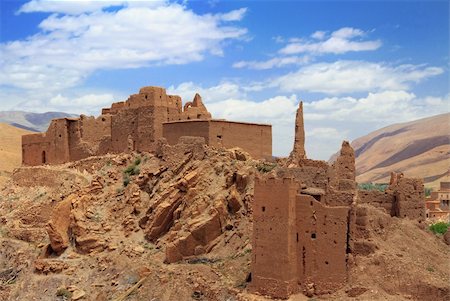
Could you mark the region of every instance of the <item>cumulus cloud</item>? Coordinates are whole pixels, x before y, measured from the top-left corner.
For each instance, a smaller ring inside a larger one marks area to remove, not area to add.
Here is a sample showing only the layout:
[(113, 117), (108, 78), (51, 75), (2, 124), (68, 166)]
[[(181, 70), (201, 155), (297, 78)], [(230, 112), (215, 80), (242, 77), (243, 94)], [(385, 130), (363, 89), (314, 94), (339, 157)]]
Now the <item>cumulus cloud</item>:
[[(370, 51), (378, 49), (383, 43), (379, 40), (370, 40), (366, 41), (361, 39), (367, 35), (367, 33), (359, 29), (349, 27), (345, 27), (333, 32), (328, 36), (326, 32), (322, 31), (317, 31), (312, 34), (313, 41), (309, 40), (296, 40), (292, 41), (279, 51), (282, 54), (290, 55), (302, 53), (321, 54), (331, 53), (334, 54), (342, 54), (347, 52), (364, 51)], [(355, 38), (360, 38), (360, 40), (355, 40)]]
[(309, 65), (301, 68), (297, 71), (289, 73), (271, 81), (271, 85), (279, 87), (283, 91), (289, 92), (298, 91), (304, 91), (317, 92), (329, 94), (336, 94), (388, 90), (408, 90), (413, 83), (418, 83), (430, 77), (442, 74), (444, 70), (442, 68), (419, 65), (404, 65), (394, 66), (383, 63), (375, 63), (364, 61), (340, 61), (342, 60), (331, 63), (318, 63)]
[[(290, 65), (303, 65), (310, 62), (317, 56), (325, 54), (341, 54), (349, 52), (370, 51), (378, 49), (382, 44), (380, 40), (363, 40), (369, 33), (360, 29), (348, 27), (344, 27), (329, 34), (327, 31), (317, 31), (311, 34), (310, 38), (291, 38), (284, 47), (280, 49), (276, 55), (271, 59), (260, 61), (239, 61), (233, 64), (233, 68), (246, 68), (260, 70), (267, 69), (278, 68)], [(279, 36), (273, 38), (278, 43), (285, 43), (285, 39)], [(302, 53), (302, 57), (297, 55)]]
[(166, 91), (171, 94), (180, 95), (184, 101), (190, 101), (194, 96), (197, 92), (201, 95), (204, 102), (210, 104), (208, 103), (218, 102), (234, 98), (239, 98), (246, 97), (246, 92), (242, 90), (240, 86), (235, 83), (229, 82), (223, 82), (215, 86), (205, 88), (192, 82), (184, 82), (176, 86), (170, 86)]
[[(226, 13), (213, 15), (209, 14), (199, 15), (180, 4), (159, 2), (149, 5), (145, 2), (133, 1), (86, 1), (82, 2), (62, 1), (42, 1), (36, 0), (27, 3), (21, 8), (20, 12), (29, 12), (40, 11), (65, 13), (72, 12), (72, 15), (52, 14), (39, 24), (40, 32), (25, 39), (0, 44), (2, 63), (0, 67), (0, 84), (25, 89), (46, 89), (57, 91), (78, 85), (84, 81), (91, 73), (97, 70), (146, 67), (152, 65), (185, 64), (202, 60), (208, 54), (223, 55), (224, 41), (243, 38), (247, 31), (243, 28), (227, 23), (240, 20), (244, 17), (246, 10), (240, 9)], [(104, 11), (100, 9), (116, 4), (125, 5), (116, 10)]]

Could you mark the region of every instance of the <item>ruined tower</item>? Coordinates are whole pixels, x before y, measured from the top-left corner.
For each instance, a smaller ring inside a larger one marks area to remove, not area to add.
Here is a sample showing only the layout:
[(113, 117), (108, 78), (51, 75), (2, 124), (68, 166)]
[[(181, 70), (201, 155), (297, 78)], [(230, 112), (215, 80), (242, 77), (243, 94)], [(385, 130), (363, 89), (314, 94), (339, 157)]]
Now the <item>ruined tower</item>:
[(303, 103), (304, 102), (300, 101), (299, 106), (297, 110), (296, 116), (295, 131), (295, 139), (293, 149), (290, 155), (290, 159), (294, 161), (297, 161), (301, 159), (306, 159), (305, 144), (305, 135), (303, 115)]

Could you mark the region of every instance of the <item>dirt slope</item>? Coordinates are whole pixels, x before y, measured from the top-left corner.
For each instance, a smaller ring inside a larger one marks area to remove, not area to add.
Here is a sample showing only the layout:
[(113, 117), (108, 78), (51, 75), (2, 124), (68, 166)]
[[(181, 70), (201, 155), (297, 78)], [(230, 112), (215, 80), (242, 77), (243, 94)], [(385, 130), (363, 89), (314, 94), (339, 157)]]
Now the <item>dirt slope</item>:
[(0, 123), (0, 188), (6, 180), (14, 169), (20, 166), (22, 158), (21, 157), (22, 152), (21, 149), (21, 135), (32, 133), (32, 132), (15, 127), (4, 123)]
[[(10, 184), (0, 191), (0, 300), (67, 300), (66, 296), (72, 295), (72, 300), (116, 300), (129, 290), (130, 294), (126, 300), (151, 300), (155, 301), (184, 300), (267, 300), (266, 298), (248, 293), (246, 288), (250, 270), (251, 252), (253, 185), (255, 175), (264, 171), (260, 161), (254, 161), (240, 150), (218, 150), (199, 145), (179, 145), (175, 147), (164, 146), (155, 155), (145, 154), (130, 154), (95, 157), (64, 165), (22, 168), (13, 173)], [(333, 294), (313, 298), (319, 300), (444, 300), (450, 291), (447, 286), (450, 276), (445, 260), (450, 255), (448, 246), (415, 222), (393, 218), (378, 209), (366, 206), (365, 224), (370, 231), (362, 234), (371, 244), (366, 254), (354, 254), (348, 286)], [(49, 243), (58, 247), (64, 244), (64, 238), (54, 234), (66, 226), (70, 235), (66, 248), (59, 255), (48, 248)], [(310, 300), (299, 293), (289, 300)], [(50, 228), (54, 236), (50, 241), (47, 232)], [(180, 254), (185, 258), (172, 263)], [(68, 201), (71, 209), (64, 209)], [(131, 176), (124, 176), (126, 170)]]
[(400, 171), (404, 173), (409, 177), (417, 177), (424, 178), (426, 186), (436, 188), (443, 179), (449, 174), (450, 162), (450, 113), (447, 113), (406, 123), (392, 125), (378, 130), (358, 139), (354, 140), (351, 144), (355, 150), (356, 157), (357, 179), (358, 182), (388, 182), (390, 171)]

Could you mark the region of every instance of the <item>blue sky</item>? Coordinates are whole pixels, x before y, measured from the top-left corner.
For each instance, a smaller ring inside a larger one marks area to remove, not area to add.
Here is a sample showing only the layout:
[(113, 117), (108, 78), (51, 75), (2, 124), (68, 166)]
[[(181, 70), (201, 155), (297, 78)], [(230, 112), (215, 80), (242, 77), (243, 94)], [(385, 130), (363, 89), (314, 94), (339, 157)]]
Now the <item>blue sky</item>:
[(308, 156), (325, 160), (338, 149), (343, 139), (351, 140), (392, 123), (408, 121), (449, 111), (449, 5), (447, 1), (146, 1), (48, 1), (44, 0), (18, 1), (3, 0), (0, 5), (1, 14), (0, 43), (0, 110), (59, 111), (98, 115), (100, 109), (115, 101), (123, 100), (143, 86), (154, 85), (166, 87), (170, 93), (180, 94), (186, 102), (199, 92), (214, 117), (273, 124), (274, 155), (287, 155), (292, 148), (295, 111), (300, 99), (304, 101)]

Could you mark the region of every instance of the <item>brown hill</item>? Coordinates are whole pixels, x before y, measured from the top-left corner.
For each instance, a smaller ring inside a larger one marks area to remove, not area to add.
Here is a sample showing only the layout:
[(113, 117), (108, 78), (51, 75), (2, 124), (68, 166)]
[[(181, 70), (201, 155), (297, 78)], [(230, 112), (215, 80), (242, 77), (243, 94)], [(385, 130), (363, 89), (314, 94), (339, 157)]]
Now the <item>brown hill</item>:
[(9, 176), (13, 170), (21, 165), (21, 135), (32, 133), (32, 132), (9, 125), (4, 123), (0, 123), (0, 187), (4, 183)]
[[(76, 162), (53, 166), (23, 167), (15, 171), (11, 178), (11, 183), (0, 191), (0, 300), (161, 300), (219, 300), (260, 301), (269, 299), (248, 293), (246, 286), (251, 279), (250, 264), (252, 253), (252, 213), (254, 178), (260, 173), (268, 172), (269, 163), (253, 160), (241, 150), (214, 149), (197, 144), (162, 147), (154, 154), (128, 154), (93, 157)], [(364, 205), (367, 209), (367, 253), (356, 253), (351, 258), (353, 267), (346, 287), (324, 298), (330, 300), (445, 300), (449, 292), (447, 285), (450, 276), (444, 258), (448, 258), (449, 250), (442, 239), (425, 230), (423, 225), (411, 220), (394, 218), (379, 209)], [(312, 300), (298, 293), (289, 299), (300, 301)]]
[(406, 123), (396, 124), (386, 127), (354, 140), (351, 144), (355, 150), (356, 159), (357, 179), (358, 183), (371, 182), (381, 183), (389, 181), (389, 175), (391, 171), (403, 172), (409, 177), (415, 177), (424, 178), (425, 186), (437, 188), (440, 182), (448, 179), (450, 164), (450, 112)]

